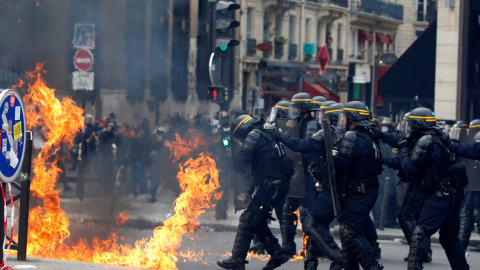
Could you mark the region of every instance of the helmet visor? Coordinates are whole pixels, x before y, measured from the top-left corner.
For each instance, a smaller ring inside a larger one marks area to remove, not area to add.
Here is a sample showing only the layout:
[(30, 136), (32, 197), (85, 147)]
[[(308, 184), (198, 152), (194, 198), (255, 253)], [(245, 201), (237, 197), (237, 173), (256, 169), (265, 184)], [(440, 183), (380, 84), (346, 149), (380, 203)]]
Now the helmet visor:
[(412, 135), (412, 123), (409, 119), (408, 121), (405, 121), (404, 133), (403, 134), (405, 138), (410, 138)]
[(288, 109), (289, 114), (289, 118), (297, 118), (301, 116), (302, 110), (300, 102), (291, 102), (289, 110)]
[(346, 130), (346, 125), (347, 119), (346, 112), (343, 110), (342, 110), (338, 112), (338, 117), (337, 124), (336, 126), (338, 130)]
[(324, 110), (319, 110), (314, 113), (316, 113), (316, 117), (318, 124), (319, 122), (320, 126), (323, 120), (324, 118), (325, 120), (325, 114)]
[(460, 137), (460, 128), (452, 127), (450, 130), (450, 131), (449, 135), (452, 140), (454, 140), (459, 141)]
[(266, 123), (269, 124), (273, 124), (275, 122), (277, 114), (279, 108), (277, 107), (273, 107), (271, 110), (269, 117), (267, 119)]

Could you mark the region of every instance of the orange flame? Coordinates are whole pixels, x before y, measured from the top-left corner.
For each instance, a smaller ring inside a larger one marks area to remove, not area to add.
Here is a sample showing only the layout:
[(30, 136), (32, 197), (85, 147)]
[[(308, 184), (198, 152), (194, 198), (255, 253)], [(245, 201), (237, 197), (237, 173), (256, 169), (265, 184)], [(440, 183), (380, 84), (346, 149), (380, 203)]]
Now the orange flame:
[(307, 254), (307, 247), (309, 236), (304, 233), (303, 232), (302, 239), (303, 243), (303, 247), (302, 250), (299, 251), (298, 254), (293, 256), (293, 259), (296, 260), (304, 260), (306, 258)]
[(116, 223), (118, 226), (122, 226), (125, 222), (130, 221), (130, 218), (129, 218), (127, 213), (125, 212), (121, 212), (119, 215), (119, 216), (116, 221)]
[[(213, 201), (217, 201), (222, 195), (216, 191), (219, 187), (218, 176), (215, 160), (206, 152), (199, 153), (198, 149), (206, 150), (207, 148), (202, 136), (192, 131), (187, 135), (188, 140), (183, 140), (176, 134), (177, 141), (170, 143), (177, 160), (186, 155), (190, 156), (194, 153), (198, 153), (198, 158), (194, 159), (190, 158), (183, 163), (179, 165), (180, 169), (177, 178), (183, 191), (174, 203), (175, 214), (154, 230), (151, 238), (136, 241), (133, 247), (125, 244), (118, 244), (125, 238), (113, 232), (107, 239), (103, 240), (97, 237), (89, 244), (86, 239), (81, 239), (76, 243), (65, 243), (71, 234), (68, 229), (69, 220), (60, 206), (59, 190), (54, 189), (60, 170), (57, 166), (57, 160), (47, 163), (48, 159), (55, 155), (60, 148), (59, 143), (65, 143), (68, 147), (72, 144), (75, 134), (83, 125), (82, 115), (83, 111), (76, 107), (72, 99), (64, 98), (61, 103), (54, 95), (54, 89), (49, 88), (43, 78), (43, 64), (37, 64), (35, 71), (27, 73), (27, 77), (30, 81), (28, 92), (23, 98), (26, 105), (27, 124), (30, 129), (35, 125), (35, 120), (39, 115), (43, 118), (48, 128), (45, 145), (34, 160), (33, 165), (34, 175), (31, 188), (33, 195), (43, 201), (43, 205), (31, 209), (30, 216), (27, 254), (31, 256), (142, 267), (161, 269), (177, 269), (176, 264), (179, 256), (178, 251), (184, 234), (192, 233), (199, 225), (196, 220), (206, 209), (214, 206)], [(191, 253), (181, 254), (185, 256), (194, 257)], [(17, 88), (22, 86), (21, 81)], [(122, 218), (129, 217), (125, 214)]]
[(21, 23), (22, 21), (18, 16), (17, 23)]

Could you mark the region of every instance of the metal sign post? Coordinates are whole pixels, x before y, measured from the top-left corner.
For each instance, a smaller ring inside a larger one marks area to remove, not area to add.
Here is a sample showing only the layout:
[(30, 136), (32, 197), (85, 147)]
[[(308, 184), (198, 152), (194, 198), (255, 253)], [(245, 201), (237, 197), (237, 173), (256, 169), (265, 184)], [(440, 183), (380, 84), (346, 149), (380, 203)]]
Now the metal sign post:
[[(16, 91), (11, 89), (0, 89), (0, 107), (1, 129), (0, 141), (1, 145), (2, 155), (0, 155), (0, 179), (2, 183), (3, 193), (3, 207), (0, 205), (0, 216), (4, 216), (4, 221), (0, 222), (0, 226), (3, 236), (4, 249), (12, 248), (18, 250), (18, 260), (26, 260), (26, 250), (28, 223), (28, 218), (29, 190), (30, 184), (28, 180), (31, 168), (32, 142), (32, 133), (26, 131), (26, 122), (24, 106), (22, 99)], [(6, 211), (7, 205), (12, 205), (17, 199), (21, 199), (21, 213), (19, 221), (19, 243), (12, 240), (13, 231), (14, 213), (12, 208), (10, 224), (12, 224), (9, 231), (4, 227), (8, 225)], [(20, 194), (12, 197), (11, 186), (19, 190)], [(22, 171), (22, 186), (13, 181), (17, 179)], [(5, 261), (3, 252), (0, 253), (2, 265)], [(9, 193), (4, 189), (9, 186)], [(22, 166), (26, 160), (26, 166)], [(5, 233), (10, 231), (10, 235)], [(7, 200), (7, 195), (10, 195)]]

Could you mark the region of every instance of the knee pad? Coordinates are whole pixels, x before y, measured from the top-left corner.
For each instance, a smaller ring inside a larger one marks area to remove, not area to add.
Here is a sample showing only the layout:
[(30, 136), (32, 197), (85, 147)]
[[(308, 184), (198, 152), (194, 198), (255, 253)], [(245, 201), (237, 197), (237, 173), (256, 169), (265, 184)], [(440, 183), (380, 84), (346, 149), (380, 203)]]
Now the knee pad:
[(351, 226), (343, 224), (341, 224), (340, 227), (339, 231), (342, 244), (351, 245), (353, 240), (355, 236), (355, 232), (353, 228)]
[(425, 231), (424, 230), (422, 226), (418, 225), (414, 228), (412, 238), (412, 244), (418, 245), (418, 244), (422, 239), (426, 237)]

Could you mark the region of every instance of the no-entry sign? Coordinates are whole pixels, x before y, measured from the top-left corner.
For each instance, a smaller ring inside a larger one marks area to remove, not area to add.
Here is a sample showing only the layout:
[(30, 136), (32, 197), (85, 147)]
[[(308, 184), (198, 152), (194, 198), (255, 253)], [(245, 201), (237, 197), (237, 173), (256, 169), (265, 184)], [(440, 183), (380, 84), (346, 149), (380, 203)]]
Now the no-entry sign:
[(74, 62), (75, 68), (81, 71), (87, 71), (92, 67), (93, 63), (93, 57), (92, 53), (88, 50), (86, 50), (82, 49), (77, 51), (74, 58)]

